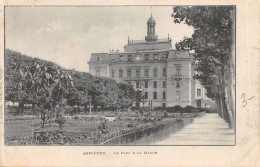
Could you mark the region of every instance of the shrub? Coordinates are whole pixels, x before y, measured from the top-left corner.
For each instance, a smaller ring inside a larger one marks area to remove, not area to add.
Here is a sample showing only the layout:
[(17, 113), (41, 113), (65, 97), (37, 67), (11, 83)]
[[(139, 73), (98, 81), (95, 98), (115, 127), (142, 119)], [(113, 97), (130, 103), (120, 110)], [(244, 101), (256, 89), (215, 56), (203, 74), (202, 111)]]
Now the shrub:
[(181, 112), (182, 113), (183, 112), (183, 108), (181, 106), (177, 105), (173, 107), (167, 107), (166, 110), (167, 112), (172, 113), (176, 113)]
[(184, 109), (183, 107), (184, 113), (194, 113), (196, 110), (196, 108), (189, 105), (187, 105)]
[(138, 108), (136, 106), (132, 106), (131, 109), (131, 110), (136, 111)]
[(62, 130), (62, 126), (66, 123), (66, 118), (64, 117), (58, 117), (57, 119), (56, 117), (55, 123), (59, 124), (60, 129)]
[(171, 108), (169, 107), (165, 108), (167, 107), (154, 107), (154, 110), (160, 111), (164, 110), (168, 108)]
[(76, 120), (78, 120), (80, 118), (77, 116), (72, 117)]
[(100, 126), (99, 124), (98, 129), (101, 133), (102, 134), (107, 134), (108, 132), (107, 120), (105, 119), (106, 120), (102, 120)]
[(167, 111), (165, 109), (163, 112), (164, 117), (168, 117), (169, 115)]

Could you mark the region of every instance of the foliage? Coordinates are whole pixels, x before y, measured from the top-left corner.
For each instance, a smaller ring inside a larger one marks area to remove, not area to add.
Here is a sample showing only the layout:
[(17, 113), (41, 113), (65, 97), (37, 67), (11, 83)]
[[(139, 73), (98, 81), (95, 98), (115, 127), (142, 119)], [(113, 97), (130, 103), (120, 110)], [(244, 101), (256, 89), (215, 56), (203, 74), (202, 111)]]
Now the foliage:
[(55, 119), (55, 121), (58, 125), (59, 123), (60, 130), (62, 130), (62, 127), (66, 122), (67, 121), (65, 117), (59, 117)]
[[(62, 102), (62, 99), (65, 95), (67, 88), (73, 86), (73, 84), (70, 70), (69, 72), (56, 65), (52, 63), (42, 61), (38, 59), (34, 59), (18, 54), (19, 60), (15, 61), (10, 61), (6, 63), (10, 66), (11, 76), (16, 76), (18, 80), (15, 84), (17, 89), (16, 94), (21, 93), (19, 101), (23, 103), (27, 102), (33, 104), (37, 104), (41, 109), (41, 117), (43, 121), (43, 129), (45, 124), (46, 116), (46, 110), (51, 110), (57, 105)], [(13, 82), (8, 80), (5, 82)]]
[(197, 109), (196, 108), (189, 105), (188, 105), (184, 108), (183, 109), (185, 113), (193, 113), (197, 111)]
[(235, 17), (234, 13), (235, 11), (234, 6), (174, 6), (172, 15), (175, 23), (179, 23), (184, 22), (188, 25), (194, 27), (194, 33), (191, 38), (185, 37), (183, 40), (176, 44), (176, 49), (181, 50), (191, 50), (195, 51), (196, 68), (197, 74), (193, 77), (196, 79), (207, 89), (207, 96), (217, 101), (219, 108), (222, 112), (222, 115), (227, 122), (232, 126), (234, 111), (231, 107), (233, 113), (228, 113), (226, 99), (229, 98), (233, 99), (232, 95), (227, 96), (224, 90), (231, 87), (232, 83), (228, 83), (225, 81), (234, 82), (231, 78), (234, 74), (232, 71), (234, 64), (232, 61), (233, 58), (232, 51), (235, 35), (234, 31)]
[[(120, 108), (126, 108), (131, 107), (135, 99), (135, 92), (132, 86), (121, 83), (117, 83), (113, 80), (109, 78), (92, 76), (91, 74), (83, 72), (66, 70), (53, 63), (46, 61), (29, 57), (21, 54), (21, 53), (6, 49), (5, 52), (5, 101), (19, 102), (22, 105), (18, 108), (23, 108), (23, 104), (36, 104), (47, 110), (51, 110), (65, 98), (67, 99), (67, 103), (71, 106), (85, 106), (85, 113), (87, 108), (92, 102), (95, 111), (99, 105), (102, 108), (111, 108), (115, 109)], [(47, 113), (48, 111), (41, 111)]]
[(105, 119), (104, 121), (103, 119), (98, 127), (98, 131), (99, 130), (101, 134), (107, 134), (108, 133), (108, 129), (107, 120)]
[(120, 108), (128, 108), (132, 106), (135, 100), (135, 91), (132, 85), (125, 84), (121, 83), (116, 84), (118, 85), (119, 90), (117, 103)]

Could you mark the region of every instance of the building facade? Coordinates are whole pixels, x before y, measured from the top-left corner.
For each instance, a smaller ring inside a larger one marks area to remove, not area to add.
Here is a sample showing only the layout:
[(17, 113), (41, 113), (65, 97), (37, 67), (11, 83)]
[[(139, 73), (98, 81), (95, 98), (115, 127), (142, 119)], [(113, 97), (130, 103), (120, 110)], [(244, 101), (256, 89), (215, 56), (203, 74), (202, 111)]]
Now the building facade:
[(152, 15), (147, 22), (147, 35), (145, 36), (145, 40), (130, 40), (128, 37), (128, 42), (125, 46), (123, 52), (115, 51), (110, 51), (110, 53), (92, 53), (89, 63), (89, 71), (92, 75), (110, 77), (119, 82), (133, 85), (134, 88), (141, 91), (145, 100), (140, 104), (135, 104), (138, 105), (152, 108), (157, 106), (166, 107), (178, 105), (183, 106), (191, 105), (197, 107), (203, 107), (203, 98), (205, 98), (205, 93), (203, 88), (198, 82), (193, 79), (195, 65), (193, 56), (187, 52), (173, 50), (170, 37), (163, 39), (159, 39), (155, 32), (155, 27), (156, 23)]

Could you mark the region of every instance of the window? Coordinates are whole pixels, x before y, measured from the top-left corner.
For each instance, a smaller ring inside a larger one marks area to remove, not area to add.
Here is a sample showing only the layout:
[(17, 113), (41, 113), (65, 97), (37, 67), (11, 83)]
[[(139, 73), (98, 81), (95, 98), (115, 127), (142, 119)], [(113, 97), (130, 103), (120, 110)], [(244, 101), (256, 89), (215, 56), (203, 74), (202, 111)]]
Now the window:
[(166, 107), (166, 103), (162, 103), (162, 107), (165, 108)]
[(176, 97), (179, 102), (180, 99), (180, 91), (176, 91)]
[(148, 99), (148, 92), (145, 92), (145, 99)]
[(157, 77), (158, 75), (158, 70), (159, 69), (155, 68), (153, 70), (153, 77)]
[(154, 60), (158, 60), (158, 54), (154, 54)]
[(157, 81), (154, 81), (153, 84), (153, 88), (157, 88)]
[(128, 69), (127, 72), (127, 77), (131, 77), (131, 69)]
[(114, 70), (111, 70), (111, 77), (114, 78)]
[(131, 81), (126, 82), (129, 84), (127, 85), (131, 85)]
[(176, 88), (180, 88), (180, 81), (177, 81)]
[(119, 61), (123, 61), (123, 55), (120, 55), (119, 57)]
[(176, 70), (176, 75), (181, 75), (181, 70), (182, 69), (178, 68)]
[(157, 92), (153, 92), (153, 99), (157, 99)]
[(136, 77), (140, 77), (140, 69), (136, 69)]
[(166, 81), (163, 81), (163, 88), (166, 88)]
[(100, 57), (98, 55), (97, 60), (98, 61), (100, 61)]
[(166, 68), (163, 68), (163, 77), (166, 77), (167, 75)]
[(165, 60), (167, 59), (167, 55), (166, 52), (163, 52), (163, 54), (162, 59)]
[(139, 81), (136, 81), (136, 88), (139, 88), (140, 86)]
[(145, 60), (149, 60), (149, 54), (145, 54)]
[(197, 89), (197, 96), (201, 96), (201, 89)]
[(119, 71), (119, 78), (122, 78), (123, 76), (123, 70), (121, 68)]
[(166, 99), (166, 92), (163, 92), (163, 99)]
[(145, 69), (144, 74), (144, 76), (148, 77), (149, 75), (149, 69)]
[(148, 88), (148, 81), (145, 81), (145, 88)]
[(128, 55), (128, 61), (132, 61), (132, 55)]
[(96, 76), (100, 76), (100, 69), (96, 69)]

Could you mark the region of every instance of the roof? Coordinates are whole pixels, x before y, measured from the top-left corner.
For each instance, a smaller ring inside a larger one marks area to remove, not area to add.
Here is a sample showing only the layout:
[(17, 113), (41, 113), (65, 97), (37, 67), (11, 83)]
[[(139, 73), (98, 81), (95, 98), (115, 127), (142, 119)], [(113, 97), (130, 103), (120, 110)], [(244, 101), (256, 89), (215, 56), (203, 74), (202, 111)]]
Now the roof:
[(159, 50), (171, 50), (172, 48), (171, 44), (171, 40), (169, 39), (159, 39), (156, 41), (149, 42), (145, 41), (129, 41), (129, 42), (125, 47), (125, 52), (138, 51)]
[(151, 14), (151, 16), (148, 20), (147, 23), (150, 24), (156, 24), (155, 20), (152, 16)]

